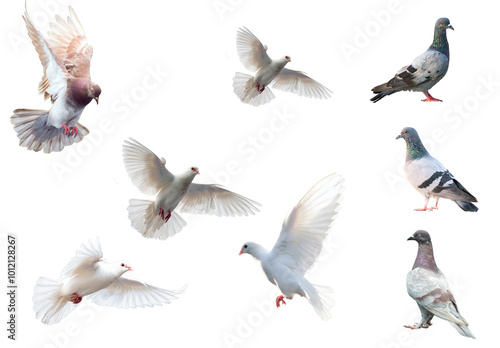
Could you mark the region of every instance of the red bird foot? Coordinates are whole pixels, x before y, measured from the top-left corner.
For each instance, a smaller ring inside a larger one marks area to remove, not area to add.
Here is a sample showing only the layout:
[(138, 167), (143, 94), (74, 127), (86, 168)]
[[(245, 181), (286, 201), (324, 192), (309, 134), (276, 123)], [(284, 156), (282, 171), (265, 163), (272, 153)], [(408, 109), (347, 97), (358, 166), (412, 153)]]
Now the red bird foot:
[(415, 211), (429, 211), (436, 210), (439, 208), (435, 207), (433, 207), (427, 208), (429, 207), (426, 207), (422, 208), (416, 208)]
[(260, 95), (265, 89), (265, 86), (261, 86), (259, 82), (256, 82), (256, 87)]
[(167, 222), (171, 216), (171, 212), (168, 212), (167, 216), (166, 214), (165, 216), (165, 212), (163, 208), (159, 206), (158, 207), (159, 211), (160, 210), (159, 214), (164, 221)]
[(75, 125), (75, 127), (71, 127), (70, 130), (69, 136), (70, 135), (74, 135), (72, 136), (76, 137), (78, 133), (78, 129)]
[(281, 304), (282, 303), (286, 305), (286, 302), (284, 301), (284, 297), (285, 296), (281, 295), (277, 297), (276, 300), (276, 304), (277, 308), (279, 308)]
[(408, 328), (412, 330), (418, 329), (418, 323), (413, 324), (415, 325), (404, 325), (405, 328)]
[(70, 135), (71, 131), (69, 127), (66, 125), (62, 125), (61, 127), (63, 130), (63, 134)]
[(75, 304), (77, 304), (81, 302), (82, 301), (82, 297), (80, 297), (77, 293), (73, 293), (70, 298), (69, 301)]
[(429, 93), (425, 93), (424, 91), (424, 93), (426, 97), (426, 99), (421, 100), (424, 102), (442, 102), (442, 100), (432, 97)]

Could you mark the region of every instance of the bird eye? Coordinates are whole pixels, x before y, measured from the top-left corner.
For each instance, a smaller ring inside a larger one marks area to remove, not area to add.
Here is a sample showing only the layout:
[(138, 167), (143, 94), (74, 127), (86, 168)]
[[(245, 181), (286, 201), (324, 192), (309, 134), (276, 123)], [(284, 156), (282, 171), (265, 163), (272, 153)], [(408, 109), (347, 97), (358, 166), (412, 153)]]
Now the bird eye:
[(191, 167), (191, 170), (194, 171), (196, 169), (193, 167)]
[(405, 133), (408, 133), (408, 131), (405, 131)]
[(444, 25), (444, 23), (445, 22), (441, 21), (441, 25)]
[(244, 245), (244, 248), (247, 248), (247, 245)]
[(126, 265), (123, 263), (120, 265), (123, 267)]

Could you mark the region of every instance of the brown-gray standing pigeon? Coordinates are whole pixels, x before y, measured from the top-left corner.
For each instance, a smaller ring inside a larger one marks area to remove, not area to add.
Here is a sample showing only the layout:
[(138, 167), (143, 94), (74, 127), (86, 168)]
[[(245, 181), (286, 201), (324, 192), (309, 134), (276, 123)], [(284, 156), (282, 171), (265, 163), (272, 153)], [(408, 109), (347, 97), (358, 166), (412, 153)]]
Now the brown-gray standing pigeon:
[(405, 325), (405, 327), (412, 329), (428, 328), (431, 324), (431, 320), (435, 316), (448, 321), (461, 335), (475, 339), (475, 337), (469, 329), (468, 324), (459, 311), (454, 297), (450, 290), (448, 283), (444, 275), (438, 268), (434, 259), (432, 243), (429, 233), (425, 231), (419, 230), (414, 233), (408, 240), (414, 240), (418, 242), (418, 253), (413, 268), (407, 275), (407, 289), (408, 293), (417, 303), (422, 315), (421, 321), (412, 325)]
[(436, 21), (433, 41), (430, 47), (413, 61), (410, 66), (406, 66), (399, 70), (393, 78), (387, 82), (373, 88), (372, 90), (376, 95), (370, 99), (374, 103), (388, 95), (401, 91), (414, 91), (423, 92), (427, 98), (421, 101), (430, 102), (442, 101), (429, 95), (429, 90), (444, 77), (447, 72), (449, 64), (449, 47), (446, 34), (447, 29), (453, 29), (448, 18), (440, 18)]
[(92, 48), (88, 43), (82, 26), (73, 9), (69, 7), (70, 15), (65, 22), (59, 15), (55, 17), (57, 23), (50, 23), (51, 31), (48, 32), (48, 39), (44, 38), (34, 26), (26, 10), (23, 18), (26, 23), (28, 33), (34, 45), (43, 66), (44, 75), (39, 85), (39, 91), (46, 99), (50, 98), (53, 105), (49, 111), (42, 110), (22, 109), (15, 110), (11, 120), (20, 142), (20, 146), (26, 147), (30, 150), (39, 151), (43, 149), (46, 154), (55, 151), (61, 151), (64, 147), (80, 141), (89, 133), (88, 129), (77, 123), (86, 105), (94, 100), (98, 103), (101, 88), (90, 80), (90, 62), (93, 52)]

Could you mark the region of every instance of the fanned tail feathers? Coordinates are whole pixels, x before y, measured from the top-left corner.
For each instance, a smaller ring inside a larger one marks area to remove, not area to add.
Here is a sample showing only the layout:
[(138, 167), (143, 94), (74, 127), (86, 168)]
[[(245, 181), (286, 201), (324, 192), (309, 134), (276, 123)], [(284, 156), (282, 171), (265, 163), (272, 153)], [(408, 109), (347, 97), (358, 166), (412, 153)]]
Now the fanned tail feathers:
[(59, 281), (43, 277), (39, 277), (34, 289), (33, 302), (33, 308), (36, 314), (36, 319), (41, 319), (42, 323), (50, 325), (58, 323), (72, 311), (77, 307), (75, 304), (60, 296), (60, 291), (63, 284)]
[(233, 85), (235, 94), (239, 97), (242, 102), (255, 106), (263, 105), (271, 101), (275, 97), (271, 90), (266, 87), (260, 94), (259, 92), (254, 84), (253, 76), (238, 72), (236, 72), (233, 81)]
[(142, 234), (146, 238), (151, 238), (163, 240), (173, 236), (182, 230), (186, 223), (179, 214), (174, 211), (169, 219), (166, 223), (159, 215), (154, 201), (131, 199), (128, 207), (129, 217), (132, 227)]
[(48, 111), (43, 110), (23, 109), (16, 109), (10, 119), (20, 140), (19, 145), (36, 152), (42, 150), (46, 153), (62, 151), (64, 147), (80, 141), (89, 133), (87, 128), (80, 124), (77, 124), (78, 132), (77, 136), (63, 134), (63, 130), (46, 124), (48, 116)]

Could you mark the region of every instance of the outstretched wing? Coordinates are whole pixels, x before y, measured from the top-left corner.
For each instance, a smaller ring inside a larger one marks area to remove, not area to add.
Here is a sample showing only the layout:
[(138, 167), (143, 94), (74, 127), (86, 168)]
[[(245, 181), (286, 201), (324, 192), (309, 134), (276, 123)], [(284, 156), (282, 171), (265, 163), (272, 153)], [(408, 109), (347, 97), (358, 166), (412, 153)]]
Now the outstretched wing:
[(308, 76), (302, 72), (289, 69), (283, 68), (272, 83), (272, 87), (286, 92), (290, 92), (298, 95), (312, 98), (325, 99), (330, 98), (332, 91)]
[(53, 102), (66, 91), (67, 81), (70, 77), (62, 61), (45, 39), (34, 26), (26, 10), (23, 18), (26, 24), (29, 36), (38, 54), (43, 67), (43, 72), (44, 74), (39, 86), (39, 93), (45, 93), (45, 99), (51, 96), (52, 103)]
[(251, 71), (255, 71), (259, 70), (262, 66), (270, 64), (272, 62), (271, 58), (266, 54), (267, 46), (262, 45), (258, 38), (246, 28), (243, 27), (238, 29), (237, 36), (237, 51), (241, 62), (247, 69)]
[(195, 214), (207, 214), (219, 216), (243, 216), (254, 215), (254, 213), (259, 211), (257, 207), (260, 204), (243, 196), (225, 189), (216, 185), (197, 184), (192, 183), (187, 192), (180, 202), (177, 209), (183, 212)]
[(91, 301), (99, 305), (123, 308), (128, 308), (161, 306), (163, 304), (169, 304), (181, 294), (185, 292), (186, 286), (179, 290), (175, 291), (167, 290), (152, 286), (142, 282), (121, 277), (120, 277), (109, 286), (108, 287), (87, 296)]
[(289, 215), (284, 221), (281, 233), (275, 245), (271, 251), (272, 257), (282, 262), (295, 271), (303, 275), (315, 262), (321, 250), (323, 242), (338, 212), (342, 198), (342, 187), (344, 180), (339, 174), (331, 174), (320, 181), (312, 187), (293, 209)]
[(101, 260), (103, 256), (99, 240), (97, 237), (93, 244), (90, 239), (87, 244), (82, 244), (80, 248), (76, 253), (76, 255), (70, 260), (61, 273), (60, 279), (64, 279), (69, 278), (93, 268), (94, 268), (96, 263)]
[(144, 194), (154, 195), (166, 184), (174, 180), (174, 176), (166, 169), (164, 160), (159, 158), (151, 151), (142, 144), (131, 138), (129, 140), (125, 140), (123, 147), (123, 157), (126, 170), (134, 185), (138, 187)]

